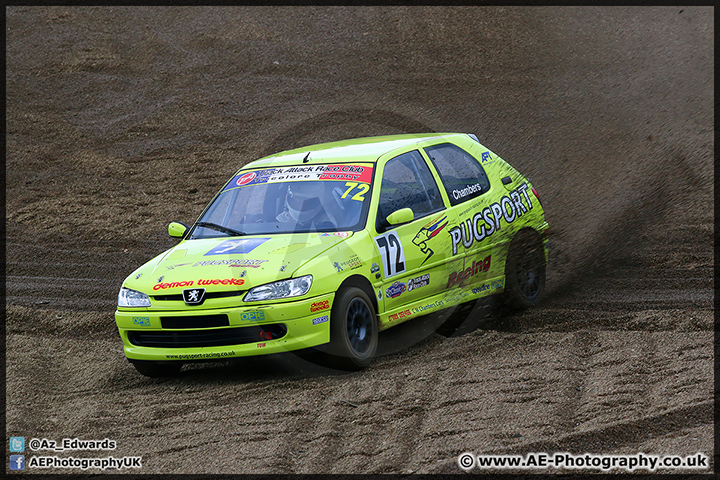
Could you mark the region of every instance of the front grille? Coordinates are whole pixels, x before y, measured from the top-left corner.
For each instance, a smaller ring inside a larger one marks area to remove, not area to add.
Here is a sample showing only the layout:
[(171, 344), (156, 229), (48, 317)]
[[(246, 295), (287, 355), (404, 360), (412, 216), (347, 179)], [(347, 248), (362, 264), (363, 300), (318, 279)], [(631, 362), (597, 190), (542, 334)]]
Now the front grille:
[(270, 324), (253, 326), (207, 330), (181, 331), (128, 331), (128, 340), (134, 345), (144, 347), (167, 348), (181, 348), (227, 346), (260, 342), (281, 338), (287, 334), (287, 327), (283, 324)]
[[(204, 300), (216, 298), (220, 298), (236, 296), (242, 295), (246, 291), (229, 291), (225, 292), (205, 292)], [(182, 294), (170, 294), (168, 295), (157, 295), (151, 297), (157, 301), (184, 301)]]
[(205, 328), (229, 326), (229, 320), (227, 315), (221, 314), (223, 315), (206, 315), (186, 316), (160, 317), (162, 328), (173, 329), (196, 328)]

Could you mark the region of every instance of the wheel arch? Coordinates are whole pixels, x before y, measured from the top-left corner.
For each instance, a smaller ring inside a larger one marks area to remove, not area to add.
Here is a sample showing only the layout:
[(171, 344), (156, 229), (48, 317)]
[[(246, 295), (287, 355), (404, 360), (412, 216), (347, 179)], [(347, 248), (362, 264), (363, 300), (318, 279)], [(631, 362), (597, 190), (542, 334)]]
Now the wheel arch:
[(338, 288), (338, 291), (343, 288), (350, 287), (354, 287), (359, 288), (365, 292), (373, 303), (378, 323), (379, 321), (379, 307), (376, 294), (372, 285), (368, 279), (364, 276), (355, 274), (350, 276), (343, 281)]
[(515, 241), (519, 241), (523, 236), (535, 236), (542, 245), (545, 241), (545, 235), (537, 229), (532, 226), (527, 225), (520, 228), (513, 236), (508, 245), (512, 245)]

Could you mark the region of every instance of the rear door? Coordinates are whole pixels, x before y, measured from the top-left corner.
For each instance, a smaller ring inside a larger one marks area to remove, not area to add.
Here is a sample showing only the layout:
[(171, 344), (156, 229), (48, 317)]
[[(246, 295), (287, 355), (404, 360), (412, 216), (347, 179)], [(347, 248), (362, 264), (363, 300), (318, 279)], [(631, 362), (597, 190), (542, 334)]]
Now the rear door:
[(504, 261), (501, 257), (503, 251), (498, 245), (503, 239), (500, 223), (501, 211), (493, 206), (494, 200), (498, 198), (497, 187), (493, 188), (480, 160), (455, 143), (444, 142), (424, 147), (424, 151), (440, 177), (452, 210), (457, 214), (457, 220), (449, 226), (448, 233), (450, 237), (451, 248), (447, 258), (456, 268), (449, 272), (445, 286), (449, 290), (470, 285), (482, 285), (484, 279), (503, 275)]

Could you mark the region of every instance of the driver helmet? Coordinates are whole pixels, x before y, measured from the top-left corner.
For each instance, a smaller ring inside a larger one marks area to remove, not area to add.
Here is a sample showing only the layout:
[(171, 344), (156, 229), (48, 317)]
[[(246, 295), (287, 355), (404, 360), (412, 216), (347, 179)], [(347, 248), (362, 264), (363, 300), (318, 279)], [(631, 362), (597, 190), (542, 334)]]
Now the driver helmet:
[(293, 182), (288, 188), (286, 198), (286, 204), (288, 212), (291, 218), (297, 222), (307, 222), (316, 216), (322, 208), (320, 196), (321, 194), (321, 188), (313, 182)]

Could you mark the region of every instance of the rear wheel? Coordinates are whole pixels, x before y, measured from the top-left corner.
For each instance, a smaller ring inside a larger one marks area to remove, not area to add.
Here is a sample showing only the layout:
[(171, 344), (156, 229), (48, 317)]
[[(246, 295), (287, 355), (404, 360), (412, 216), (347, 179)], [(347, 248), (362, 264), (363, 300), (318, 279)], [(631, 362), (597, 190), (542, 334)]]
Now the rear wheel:
[(510, 307), (516, 309), (524, 309), (536, 305), (544, 292), (546, 271), (545, 258), (541, 238), (535, 231), (525, 230), (519, 233), (513, 241), (509, 249), (505, 269), (506, 278), (505, 283), (505, 303)]
[(341, 289), (336, 296), (331, 313), (331, 334), (330, 359), (333, 366), (345, 370), (357, 370), (365, 367), (370, 364), (376, 352), (378, 343), (378, 327), (375, 309), (369, 296), (360, 288), (352, 287)]
[(143, 361), (132, 361), (133, 365), (138, 372), (145, 376), (156, 378), (178, 374), (182, 367), (182, 362), (165, 362)]

